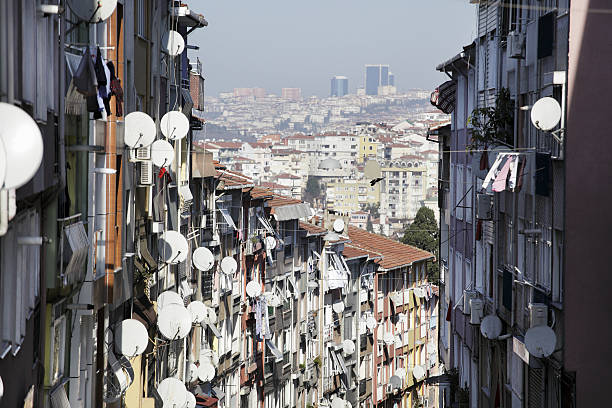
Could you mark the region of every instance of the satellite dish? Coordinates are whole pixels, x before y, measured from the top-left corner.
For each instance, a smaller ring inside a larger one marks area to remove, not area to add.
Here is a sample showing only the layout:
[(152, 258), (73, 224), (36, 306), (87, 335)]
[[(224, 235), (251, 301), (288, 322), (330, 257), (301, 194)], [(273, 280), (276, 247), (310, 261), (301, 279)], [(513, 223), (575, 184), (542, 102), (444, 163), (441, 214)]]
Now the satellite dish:
[(246, 292), (249, 297), (254, 298), (255, 298), (261, 295), (261, 286), (258, 282), (254, 281), (250, 281), (246, 286)]
[(125, 319), (115, 327), (114, 337), (115, 339), (115, 351), (118, 353), (128, 357), (133, 357), (142, 354), (145, 350), (147, 348), (149, 339), (147, 330), (143, 323), (134, 319)]
[(184, 306), (172, 304), (167, 306), (159, 312), (157, 323), (159, 330), (166, 339), (173, 340), (185, 338), (190, 332), (192, 325), (192, 315)]
[(405, 369), (401, 368), (399, 368), (395, 370), (395, 375), (403, 379), (406, 377), (406, 373)]
[(163, 35), (162, 41), (162, 45), (166, 50), (167, 53), (172, 56), (176, 56), (182, 53), (185, 47), (185, 43), (183, 38), (180, 33), (173, 30), (170, 30)]
[(98, 23), (109, 18), (113, 13), (116, 8), (117, 0), (69, 0), (69, 6), (73, 13), (80, 19), (86, 22)]
[(207, 362), (203, 363), (202, 363), (198, 369), (198, 378), (203, 382), (208, 382), (214, 379), (216, 371), (214, 366), (211, 364)]
[(0, 179), (0, 188), (11, 189), (19, 188), (31, 180), (39, 168), (42, 161), (44, 148), (43, 141), (39, 126), (30, 115), (16, 106), (0, 102), (0, 122), (2, 126), (0, 130), (0, 142), (3, 146), (0, 156), (3, 161)]
[(355, 344), (352, 340), (348, 339), (345, 339), (342, 343), (343, 353), (348, 356), (349, 355), (353, 354), (355, 350)]
[(267, 302), (268, 306), (276, 307), (280, 306), (281, 302), (279, 296), (275, 293), (270, 292), (266, 292), (265, 295)]
[(1, 376), (0, 379), (0, 401), (1, 401), (4, 394), (4, 387), (3, 382)]
[(198, 373), (198, 368), (194, 363), (190, 363), (189, 368), (189, 381), (190, 383), (196, 381), (198, 378), (197, 371)]
[(345, 408), (353, 408), (352, 404), (348, 401), (345, 401)]
[(183, 306), (184, 302), (181, 296), (177, 293), (173, 291), (165, 291), (160, 294), (157, 299), (157, 307), (158, 313), (164, 308), (169, 305), (173, 304)]
[(425, 378), (426, 373), (424, 368), (422, 365), (418, 365), (414, 367), (413, 371), (413, 375), (417, 381), (420, 381)]
[(193, 264), (198, 270), (203, 271), (209, 271), (213, 267), (214, 263), (214, 256), (208, 248), (204, 247), (199, 247), (193, 252), (192, 256)]
[(184, 407), (187, 401), (187, 390), (184, 384), (179, 380), (175, 378), (166, 378), (158, 384), (157, 391), (163, 402), (163, 408)]
[(151, 147), (151, 158), (154, 165), (161, 168), (170, 166), (174, 159), (175, 151), (174, 153), (174, 148), (170, 143), (165, 140), (156, 140)]
[(386, 332), (383, 337), (383, 340), (386, 345), (390, 345), (394, 344), (395, 340), (395, 338), (393, 334), (389, 332)]
[(276, 248), (277, 244), (276, 238), (272, 236), (267, 236), (265, 239), (265, 245), (267, 250), (272, 250)]
[(345, 408), (345, 400), (338, 397), (336, 397), (331, 400), (331, 407), (334, 408)]
[(415, 288), (414, 291), (415, 295), (420, 298), (424, 298), (425, 296), (425, 290), (423, 288), (417, 287), (419, 288)]
[(402, 385), (403, 379), (399, 376), (396, 373), (389, 378), (389, 382), (392, 386), (392, 388), (396, 389), (400, 389)]
[(485, 317), (481, 322), (480, 330), (483, 336), (489, 339), (497, 339), (501, 333), (502, 329), (502, 323), (500, 319), (496, 315), (492, 314)]
[(187, 240), (180, 232), (171, 230), (169, 231), (165, 231), (160, 237), (158, 241), (159, 254), (163, 261), (170, 264), (177, 264), (186, 260), (189, 248)]
[(200, 324), (207, 317), (208, 313), (207, 307), (200, 301), (195, 300), (188, 304), (187, 309), (191, 314), (193, 323)]
[(188, 391), (186, 391), (186, 405), (183, 407), (188, 408), (195, 408), (196, 406), (196, 398), (194, 394)]
[(217, 320), (217, 315), (214, 309), (209, 307), (207, 307), (207, 313), (205, 319), (202, 321), (209, 324), (216, 324)]
[(345, 225), (344, 221), (342, 219), (338, 218), (333, 223), (333, 230), (337, 233), (341, 233), (344, 231)]
[(407, 321), (407, 315), (404, 313), (400, 313), (398, 316), (398, 322), (401, 323), (406, 323)]
[(369, 330), (372, 331), (377, 327), (377, 322), (375, 318), (373, 316), (369, 316), (366, 320), (366, 325)]
[(160, 122), (160, 128), (163, 135), (172, 140), (178, 140), (184, 138), (188, 133), (190, 124), (188, 119), (182, 112), (178, 111), (168, 111), (162, 118)]
[(127, 145), (132, 148), (137, 148), (149, 146), (154, 142), (157, 132), (155, 123), (149, 115), (143, 112), (135, 111), (137, 112), (132, 112), (126, 115), (124, 121), (124, 140)]
[(536, 357), (541, 358), (548, 357), (554, 352), (556, 345), (556, 336), (552, 328), (548, 326), (535, 326), (526, 331), (524, 341), (525, 339), (525, 345), (530, 354)]
[(3, 142), (2, 143), (2, 139), (0, 136), (0, 189), (4, 184), (5, 177), (6, 175), (6, 164), (7, 162), (6, 153)]
[(403, 342), (400, 336), (399, 335), (395, 335), (394, 340), (394, 344), (396, 348), (399, 348), (403, 346)]
[(342, 313), (344, 310), (345, 306), (343, 302), (344, 301), (338, 300), (340, 301), (335, 301), (332, 306), (333, 311), (337, 313)]
[(232, 275), (236, 272), (237, 268), (237, 263), (235, 259), (233, 257), (227, 256), (222, 259), (221, 264), (221, 270), (227, 275)]
[(557, 126), (560, 121), (562, 113), (559, 103), (553, 97), (545, 97), (538, 100), (533, 106), (531, 110), (531, 120), (533, 125), (539, 130), (548, 131)]

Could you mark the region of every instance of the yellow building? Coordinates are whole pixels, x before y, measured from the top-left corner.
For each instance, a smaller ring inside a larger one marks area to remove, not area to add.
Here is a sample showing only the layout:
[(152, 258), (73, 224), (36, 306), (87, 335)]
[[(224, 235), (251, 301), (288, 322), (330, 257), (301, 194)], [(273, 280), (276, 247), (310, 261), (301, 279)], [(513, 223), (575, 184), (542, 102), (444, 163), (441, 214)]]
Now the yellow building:
[(362, 163), (370, 159), (376, 159), (378, 152), (378, 141), (370, 134), (364, 134), (359, 135), (359, 141), (358, 162)]
[(380, 188), (379, 184), (371, 186), (368, 179), (363, 180), (347, 180), (328, 183), (326, 193), (327, 208), (344, 213), (350, 213), (358, 211), (364, 206), (368, 204), (378, 204), (380, 201)]

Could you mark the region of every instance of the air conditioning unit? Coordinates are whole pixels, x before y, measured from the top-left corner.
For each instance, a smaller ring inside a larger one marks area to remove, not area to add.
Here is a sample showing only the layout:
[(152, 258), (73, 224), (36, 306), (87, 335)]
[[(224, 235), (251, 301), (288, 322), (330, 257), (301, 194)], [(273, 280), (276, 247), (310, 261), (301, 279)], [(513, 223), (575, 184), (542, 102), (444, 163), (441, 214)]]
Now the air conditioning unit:
[(481, 193), (483, 194), (477, 194), (477, 199), (476, 218), (482, 220), (491, 220), (493, 211), (493, 197), (492, 195)]
[(155, 221), (151, 221), (151, 233), (155, 233), (160, 234), (164, 232), (164, 223), (162, 222)]
[(394, 391), (392, 384), (387, 384), (386, 387), (386, 392), (389, 393), (393, 393)]
[(471, 314), (470, 313), (470, 302), (472, 299), (476, 299), (478, 297), (478, 293), (476, 291), (470, 290), (464, 290), (463, 297), (463, 313), (467, 315)]
[(510, 58), (515, 58), (520, 59), (525, 57), (524, 53), (525, 37), (523, 33), (511, 31), (508, 35), (508, 54)]
[(480, 299), (471, 299), (470, 304), (470, 323), (475, 325), (480, 324), (481, 320), (483, 316), (484, 302)]
[(150, 160), (148, 161), (142, 161), (138, 162), (137, 175), (138, 185), (143, 186), (149, 186), (153, 184), (154, 177), (153, 170), (153, 164)]
[(151, 160), (151, 146), (146, 146), (148, 147), (143, 147), (131, 149), (130, 154), (131, 161), (139, 162), (140, 161)]
[(548, 307), (546, 304), (538, 303), (530, 303), (529, 305), (530, 327), (540, 326), (544, 326), (548, 325)]

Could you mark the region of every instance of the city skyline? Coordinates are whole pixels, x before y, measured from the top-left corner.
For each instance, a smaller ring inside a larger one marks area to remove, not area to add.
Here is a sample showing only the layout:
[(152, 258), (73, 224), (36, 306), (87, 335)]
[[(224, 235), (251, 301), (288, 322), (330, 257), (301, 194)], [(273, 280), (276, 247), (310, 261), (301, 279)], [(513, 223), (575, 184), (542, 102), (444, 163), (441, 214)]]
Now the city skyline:
[[(331, 3), (319, 0), (302, 5), (273, 0), (269, 0), (264, 8), (254, 3), (236, 0), (231, 8), (223, 3), (206, 3), (206, 19), (211, 22), (206, 32), (193, 32), (192, 37), (201, 49), (189, 51), (190, 60), (200, 57), (206, 79), (208, 95), (216, 95), (220, 92), (231, 92), (233, 88), (248, 87), (260, 87), (279, 95), (282, 87), (300, 87), (304, 96), (329, 96), (329, 79), (339, 73), (349, 78), (349, 93), (355, 93), (358, 88), (364, 87), (364, 65), (369, 64), (387, 64), (393, 67), (393, 72), (401, 81), (398, 92), (410, 89), (433, 89), (445, 76), (432, 69), (438, 64), (439, 55), (448, 55), (472, 41), (473, 33), (465, 29), (475, 24), (474, 11), (468, 2), (445, 0), (404, 4), (393, 2), (394, 13), (388, 13), (390, 8), (362, 0), (350, 2), (345, 0)], [(431, 21), (436, 21), (436, 29), (432, 29)], [(460, 19), (466, 25), (456, 25)], [(238, 6), (242, 13), (234, 12)], [(252, 21), (258, 22), (254, 29)], [(340, 21), (337, 15), (344, 15)]]

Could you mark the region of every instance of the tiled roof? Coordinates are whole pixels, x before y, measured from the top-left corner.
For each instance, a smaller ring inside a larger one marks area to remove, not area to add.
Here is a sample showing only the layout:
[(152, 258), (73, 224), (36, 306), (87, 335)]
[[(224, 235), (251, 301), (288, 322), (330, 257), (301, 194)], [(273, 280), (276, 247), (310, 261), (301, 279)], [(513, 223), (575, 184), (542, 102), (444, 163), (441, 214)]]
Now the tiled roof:
[(282, 173), (280, 174), (279, 174), (274, 178), (279, 179), (300, 179), (300, 177), (287, 173)]
[(245, 188), (244, 190), (245, 192), (249, 192), (252, 199), (262, 199), (269, 198), (273, 197), (273, 192), (267, 188), (262, 187), (258, 186), (256, 186), (252, 188)]
[(348, 225), (348, 234), (352, 244), (362, 249), (382, 254), (382, 259), (377, 261), (383, 269), (392, 269), (411, 264), (416, 262), (434, 258), (434, 255), (426, 251), (390, 239), (383, 236), (371, 233), (351, 225)]
[(217, 166), (216, 177), (222, 181), (223, 181), (225, 188), (229, 187), (230, 189), (237, 188), (251, 187), (255, 185), (252, 180), (245, 176), (240, 173), (232, 171), (226, 170), (221, 170)]
[(273, 198), (266, 201), (266, 202), (270, 208), (279, 207), (294, 204), (299, 204), (303, 201), (289, 197), (288, 197), (273, 193), (273, 195), (272, 193)]
[(291, 139), (293, 140), (298, 139), (314, 139), (314, 136), (312, 135), (306, 135), (298, 133), (290, 136), (288, 136), (284, 139), (288, 140)]
[(299, 227), (304, 230), (308, 232), (307, 236), (316, 235), (322, 235), (326, 233), (327, 231), (326, 229), (316, 225), (309, 223), (310, 222), (299, 221)]

